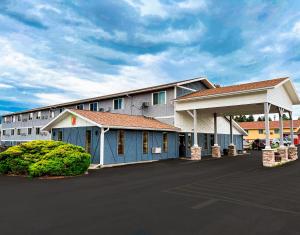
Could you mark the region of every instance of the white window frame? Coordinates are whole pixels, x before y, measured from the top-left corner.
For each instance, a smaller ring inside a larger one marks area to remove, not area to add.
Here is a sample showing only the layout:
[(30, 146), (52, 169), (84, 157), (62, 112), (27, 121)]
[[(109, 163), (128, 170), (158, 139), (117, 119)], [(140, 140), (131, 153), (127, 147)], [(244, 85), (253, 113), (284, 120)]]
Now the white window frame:
[(33, 120), (33, 115), (34, 117), (33, 113), (29, 113), (29, 118), (27, 119), (32, 120)]
[(41, 119), (42, 114), (41, 111), (38, 111), (37, 114), (37, 118), (35, 119)]
[[(125, 105), (125, 99), (123, 98), (115, 98), (117, 99), (113, 99), (113, 110), (123, 110)], [(115, 109), (114, 103), (115, 105), (115, 100), (122, 100), (122, 103), (121, 108)]]
[(50, 111), (50, 118), (54, 118), (55, 117), (55, 113), (52, 109), (52, 111)]
[(14, 114), (12, 117), (12, 122), (16, 122), (16, 116)]
[[(159, 105), (165, 105), (167, 102), (167, 94), (166, 90), (162, 91), (154, 92), (152, 94), (152, 106)], [(165, 95), (164, 103), (162, 104), (154, 104), (154, 94), (158, 94), (162, 92), (166, 93), (165, 94)]]
[[(84, 110), (84, 104), (78, 104), (80, 105), (76, 105), (76, 109), (80, 110)], [(79, 108), (82, 106), (82, 109)]]

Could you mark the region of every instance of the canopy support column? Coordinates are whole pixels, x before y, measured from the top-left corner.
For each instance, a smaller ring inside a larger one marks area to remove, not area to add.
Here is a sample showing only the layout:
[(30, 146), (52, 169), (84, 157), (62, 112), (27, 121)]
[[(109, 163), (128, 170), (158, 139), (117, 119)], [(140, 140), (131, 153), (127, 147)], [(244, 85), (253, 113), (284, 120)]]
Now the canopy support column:
[(220, 158), (221, 157), (220, 146), (218, 144), (218, 137), (217, 126), (218, 128), (217, 119), (217, 113), (214, 113), (214, 146), (212, 146), (212, 157), (216, 158)]
[(291, 160), (297, 160), (298, 158), (298, 153), (297, 148), (294, 144), (294, 129), (293, 122), (292, 111), (289, 112), (290, 122), (290, 132), (291, 140), (291, 144), (288, 149), (288, 158)]
[(198, 128), (198, 124), (197, 111), (195, 108), (193, 111), (193, 114), (190, 113), (190, 114), (193, 118), (193, 125), (194, 131), (193, 129), (194, 135), (194, 143), (192, 147), (191, 148), (191, 159), (194, 160), (201, 160), (201, 147), (198, 146), (198, 134), (197, 132)]
[(228, 147), (228, 155), (231, 156), (235, 156), (237, 155), (236, 146), (234, 145), (233, 130), (233, 117), (231, 116), (229, 117), (230, 129), (230, 143)]
[(288, 161), (288, 150), (286, 146), (284, 146), (283, 131), (283, 117), (284, 109), (279, 107), (278, 109), (279, 119), (279, 124), (280, 140), (280, 147), (278, 148), (278, 152), (280, 156), (281, 160), (281, 161), (285, 162)]

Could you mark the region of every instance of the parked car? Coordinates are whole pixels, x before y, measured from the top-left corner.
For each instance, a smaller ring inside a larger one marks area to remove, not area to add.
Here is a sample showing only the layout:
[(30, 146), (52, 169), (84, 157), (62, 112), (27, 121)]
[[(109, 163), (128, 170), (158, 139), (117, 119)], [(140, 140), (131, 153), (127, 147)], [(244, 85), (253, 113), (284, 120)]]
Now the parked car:
[(261, 150), (265, 148), (266, 142), (265, 140), (261, 139), (255, 139), (252, 143), (252, 149), (255, 150)]
[[(284, 146), (288, 146), (291, 145), (291, 141), (290, 138), (285, 137), (283, 140), (283, 142)], [(280, 144), (280, 139), (274, 139), (272, 140), (273, 144), (281, 145)]]

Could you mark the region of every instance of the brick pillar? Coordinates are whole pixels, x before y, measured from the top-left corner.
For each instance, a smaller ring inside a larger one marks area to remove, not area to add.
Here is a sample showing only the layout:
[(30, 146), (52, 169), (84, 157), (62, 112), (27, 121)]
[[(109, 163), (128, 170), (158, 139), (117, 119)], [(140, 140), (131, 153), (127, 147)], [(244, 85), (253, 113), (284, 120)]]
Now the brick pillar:
[(220, 158), (221, 156), (220, 146), (216, 145), (212, 146), (212, 157), (215, 158)]
[(288, 149), (288, 158), (291, 160), (296, 160), (298, 159), (298, 155), (297, 148), (296, 146), (289, 146)]
[(234, 144), (230, 144), (228, 147), (228, 156), (236, 156), (237, 155), (236, 146)]
[(201, 147), (197, 146), (192, 146), (191, 149), (191, 160), (201, 160)]
[(284, 146), (278, 148), (278, 152), (281, 158), (281, 161), (284, 162), (288, 161), (289, 160), (288, 157), (288, 148)]
[(271, 167), (275, 166), (275, 153), (273, 149), (264, 149), (262, 150), (263, 166), (267, 167)]

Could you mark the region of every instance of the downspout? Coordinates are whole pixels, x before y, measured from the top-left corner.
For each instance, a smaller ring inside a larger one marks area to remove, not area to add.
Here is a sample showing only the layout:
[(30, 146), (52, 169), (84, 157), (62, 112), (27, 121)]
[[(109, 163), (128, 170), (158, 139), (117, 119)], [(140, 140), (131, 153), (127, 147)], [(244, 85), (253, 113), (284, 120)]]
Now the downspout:
[(97, 165), (96, 168), (102, 166), (103, 166), (104, 162), (104, 134), (109, 131), (109, 129), (108, 127), (105, 131), (103, 126), (102, 128), (101, 126), (100, 141), (100, 164)]

